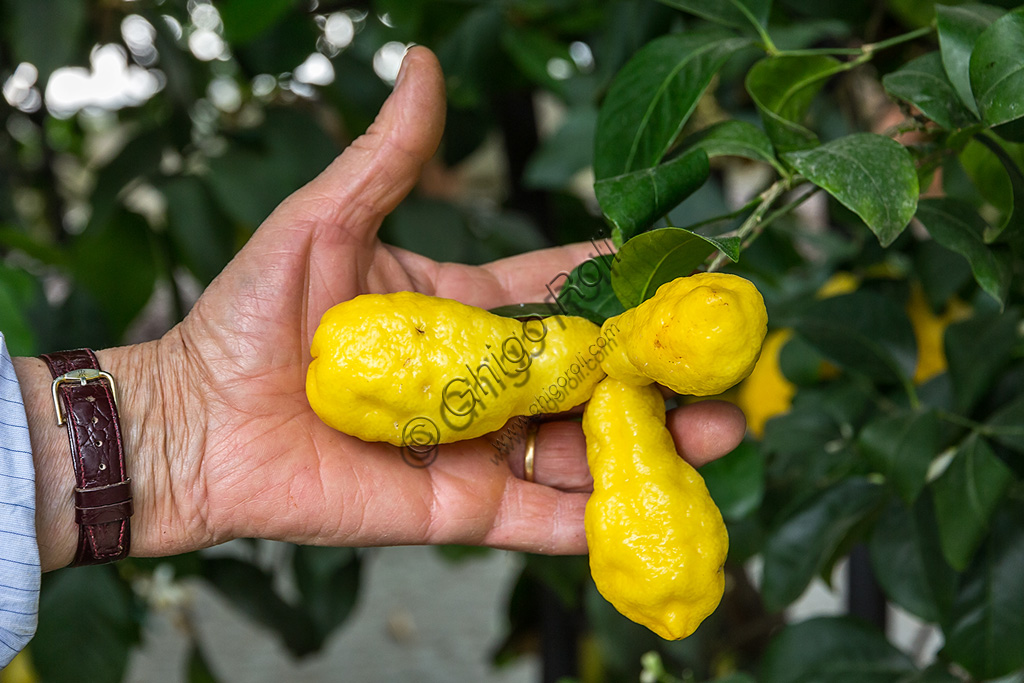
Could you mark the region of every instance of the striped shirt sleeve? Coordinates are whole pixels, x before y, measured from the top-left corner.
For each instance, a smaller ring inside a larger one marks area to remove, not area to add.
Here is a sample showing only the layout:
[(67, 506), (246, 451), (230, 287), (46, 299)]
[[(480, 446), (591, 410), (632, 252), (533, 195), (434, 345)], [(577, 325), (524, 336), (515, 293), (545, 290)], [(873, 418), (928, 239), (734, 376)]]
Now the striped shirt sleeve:
[(35, 529), (35, 492), (34, 469), (26, 415), (19, 386), (3, 335), (0, 332), (0, 669), (4, 668), (29, 641), (36, 629), (41, 575)]

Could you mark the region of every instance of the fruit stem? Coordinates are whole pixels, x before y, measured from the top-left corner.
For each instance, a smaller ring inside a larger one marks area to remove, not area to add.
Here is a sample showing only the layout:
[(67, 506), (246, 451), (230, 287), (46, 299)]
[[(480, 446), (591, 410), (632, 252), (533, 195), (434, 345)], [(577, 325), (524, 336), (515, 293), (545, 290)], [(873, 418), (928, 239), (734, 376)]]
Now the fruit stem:
[[(777, 199), (790, 189), (790, 179), (778, 179), (759, 196), (760, 202), (754, 210), (735, 232), (733, 236), (739, 237), (741, 241), (746, 241), (747, 237), (763, 226), (762, 219)], [(721, 267), (728, 258), (725, 254), (719, 252), (708, 268), (708, 272), (712, 272)]]

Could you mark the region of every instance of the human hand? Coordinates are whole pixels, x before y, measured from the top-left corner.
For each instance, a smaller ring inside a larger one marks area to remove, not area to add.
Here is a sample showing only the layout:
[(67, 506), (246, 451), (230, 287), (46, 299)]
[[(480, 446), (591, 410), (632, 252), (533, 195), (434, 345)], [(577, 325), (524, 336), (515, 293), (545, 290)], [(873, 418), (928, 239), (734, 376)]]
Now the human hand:
[[(392, 445), (360, 441), (325, 426), (309, 408), (304, 389), (311, 337), (325, 309), (365, 292), (418, 291), (488, 308), (517, 302), (542, 300), (551, 277), (587, 259), (589, 244), (543, 250), (478, 267), (440, 263), (381, 243), (376, 234), (382, 220), (416, 184), (422, 165), (434, 155), (444, 127), (445, 84), (436, 57), (422, 47), (408, 53), (397, 86), (372, 126), (319, 176), (282, 203), (204, 293), (184, 321), (157, 342), (101, 352), (100, 361), (118, 379), (137, 511), (132, 522), (134, 555), (167, 555), (193, 550), (240, 537), (258, 537), (321, 545), (474, 544), (544, 553), (585, 553), (583, 514), (590, 484), (581, 425), (573, 420), (544, 422), (537, 435), (535, 483), (522, 480), (522, 446), (506, 460), (494, 458), (495, 447), (485, 438), (442, 446), (430, 467), (411, 468)], [(703, 402), (670, 412), (669, 421), (680, 454), (696, 466), (728, 452), (743, 438), (744, 418), (733, 405)], [(69, 506), (62, 523), (47, 510), (39, 532), (45, 568), (66, 565), (75, 546)], [(55, 459), (40, 486), (55, 493), (74, 479)], [(39, 401), (27, 400), (31, 420)]]

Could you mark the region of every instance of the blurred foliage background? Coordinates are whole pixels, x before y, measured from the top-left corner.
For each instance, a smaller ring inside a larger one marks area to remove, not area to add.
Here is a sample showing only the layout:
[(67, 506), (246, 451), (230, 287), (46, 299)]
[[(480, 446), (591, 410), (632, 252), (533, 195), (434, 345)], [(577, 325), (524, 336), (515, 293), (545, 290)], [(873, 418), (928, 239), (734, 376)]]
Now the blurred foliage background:
[[(1020, 309), (1020, 215), (1014, 208), (1024, 195), (1019, 131), (966, 109), (961, 81), (946, 76), (936, 61), (967, 54), (989, 25), (1002, 20), (991, 49), (1019, 56), (1024, 34), (1013, 1), (940, 12), (930, 0), (854, 1), (768, 0), (379, 0), (365, 3), (318, 0), (0, 0), (0, 326), (14, 355), (79, 346), (103, 347), (154, 338), (174, 324), (279, 201), (312, 177), (369, 124), (388, 93), (408, 44), (425, 44), (439, 55), (447, 77), (449, 113), (442, 149), (417, 188), (382, 227), (381, 239), (442, 260), (479, 263), (536, 248), (615, 234), (620, 245), (651, 227), (686, 226), (722, 246), (730, 269), (756, 281), (770, 307), (772, 341), (754, 378), (726, 397), (743, 405), (752, 419), (749, 437), (737, 451), (702, 471), (729, 525), (732, 545), (724, 603), (692, 638), (669, 644), (616, 614), (591, 585), (586, 558), (526, 556), (508, 605), (508, 637), (493, 648), (495, 667), (528, 653), (542, 656), (544, 681), (805, 681), (1024, 681), (1024, 545)], [(268, 559), (258, 543), (243, 543), (234, 555), (206, 554), (55, 572), (44, 577), (39, 631), (29, 650), (41, 681), (119, 681), (150, 610), (170, 600), (179, 579), (204, 580), (301, 658), (317, 652), (359, 601), (362, 559), (358, 550), (285, 547)], [(708, 82), (684, 84), (677, 107), (669, 161), (698, 146), (706, 152), (700, 173), (674, 179), (672, 204), (640, 208), (594, 194), (620, 150), (600, 113), (618, 75), (642, 47), (667, 34), (749, 33), (752, 24), (762, 33), (694, 67), (687, 52), (677, 59)], [(928, 204), (913, 227), (887, 225), (806, 163), (816, 146), (869, 130), (898, 139), (913, 153), (909, 180), (872, 168), (879, 194), (949, 197), (961, 204)], [(800, 621), (789, 610), (818, 576), (830, 582), (841, 565), (849, 615)], [(680, 246), (672, 236), (635, 241), (632, 262), (652, 262)], [(599, 320), (623, 306), (607, 283), (577, 311)], [(775, 208), (759, 194), (767, 188), (789, 191), (809, 178), (820, 189)], [(196, 639), (186, 669), (190, 681), (216, 680)], [(894, 644), (890, 617), (897, 608), (916, 624), (913, 642)], [(774, 50), (790, 52), (785, 68), (757, 70), (769, 32)], [(731, 120), (768, 133), (733, 127), (686, 146), (675, 141)], [(1024, 101), (1024, 89), (1011, 70), (1004, 100)], [(441, 547), (453, 563), (487, 551)], [(892, 40), (890, 49), (876, 53), (862, 46)], [(621, 222), (646, 210), (644, 225)], [(852, 61), (837, 69), (823, 57)]]

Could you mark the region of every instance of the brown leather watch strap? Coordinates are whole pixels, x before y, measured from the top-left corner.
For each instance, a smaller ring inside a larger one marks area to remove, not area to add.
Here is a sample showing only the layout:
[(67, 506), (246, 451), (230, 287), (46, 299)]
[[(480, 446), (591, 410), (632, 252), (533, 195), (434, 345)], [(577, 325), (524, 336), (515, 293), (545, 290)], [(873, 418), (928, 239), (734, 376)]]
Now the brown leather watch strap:
[(109, 563), (128, 556), (130, 544), (130, 519), (133, 509), (130, 481), (127, 474), (113, 377), (101, 371), (95, 354), (89, 348), (41, 355), (54, 377), (53, 392), (58, 424), (66, 423), (69, 437), (76, 480), (74, 492), (75, 520), (79, 526), (78, 548), (71, 566)]

